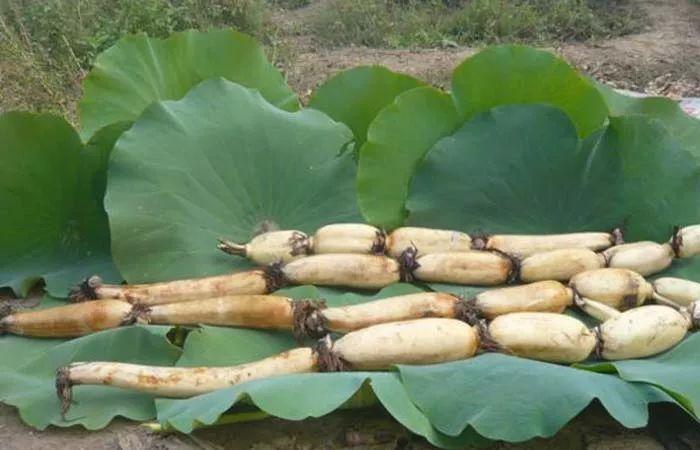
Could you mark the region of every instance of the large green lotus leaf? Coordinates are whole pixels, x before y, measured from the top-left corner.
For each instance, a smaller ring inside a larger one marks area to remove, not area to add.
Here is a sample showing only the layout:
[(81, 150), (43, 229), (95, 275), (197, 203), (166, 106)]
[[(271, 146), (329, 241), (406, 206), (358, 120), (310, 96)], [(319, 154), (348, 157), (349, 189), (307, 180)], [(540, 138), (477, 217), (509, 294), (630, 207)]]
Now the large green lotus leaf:
[(579, 136), (586, 136), (603, 125), (608, 114), (608, 109), (601, 95), (591, 83), (563, 60), (549, 52), (519, 45), (492, 46), (465, 60), (453, 73), (452, 84), (453, 98), (463, 120), (467, 120), (479, 113), (500, 105), (541, 103), (558, 107), (565, 111), (572, 120)]
[(365, 142), (369, 125), (379, 112), (403, 92), (426, 84), (410, 76), (393, 72), (383, 66), (361, 66), (340, 72), (322, 84), (316, 91), (308, 106), (323, 111), (335, 120), (345, 123), (353, 131), (357, 149)]
[[(624, 225), (628, 240), (668, 240), (674, 223), (695, 223), (700, 221), (700, 168), (689, 153), (683, 150), (661, 125), (643, 116), (614, 117), (604, 131), (594, 133), (582, 142), (578, 140), (570, 122), (560, 110), (542, 105), (512, 105), (499, 107), (475, 117), (452, 135), (439, 141), (430, 152), (414, 177), (407, 206), (410, 211), (409, 222), (416, 225), (477, 231), (516, 233), (543, 233), (602, 230)], [(673, 173), (674, 177), (656, 177), (655, 173)]]
[(50, 294), (64, 297), (70, 288), (88, 272), (100, 272), (106, 280), (119, 281), (120, 277), (111, 261), (107, 218), (102, 206), (107, 158), (115, 139), (115, 131), (122, 125), (114, 125), (98, 132), (85, 148), (73, 128), (64, 119), (51, 115), (12, 112), (0, 115), (0, 202), (3, 212), (3, 219), (0, 225), (0, 286), (9, 286), (18, 293), (23, 294), (39, 279), (43, 278)]
[(83, 97), (80, 104), (80, 112), (83, 137), (89, 137), (98, 129), (115, 122), (135, 120), (147, 106), (156, 101), (181, 98), (193, 87), (206, 79), (222, 77), (245, 86), (258, 89), (264, 98), (283, 109), (293, 111), (299, 108), (298, 99), (285, 82), (280, 72), (268, 62), (260, 45), (251, 37), (233, 30), (211, 30), (206, 32), (192, 31), (174, 33), (166, 39), (151, 38), (144, 35), (126, 36), (114, 46), (98, 56), (91, 71), (83, 82)]
[(409, 185), (416, 168), (430, 148), (440, 139), (451, 134), (460, 122), (452, 100), (448, 94), (431, 87), (421, 87), (406, 92), (400, 95), (379, 113), (369, 127), (367, 142), (361, 147), (357, 178), (358, 201), (364, 217), (370, 223), (388, 229), (396, 228), (402, 224), (407, 215), (405, 206)]
[(290, 420), (300, 420), (310, 417), (321, 417), (341, 407), (367, 383), (384, 407), (401, 423), (413, 432), (425, 437), (435, 445), (445, 448), (462, 448), (467, 445), (480, 443), (484, 440), (469, 429), (457, 437), (446, 436), (436, 431), (417, 407), (410, 401), (396, 374), (388, 373), (346, 372), (348, 373), (306, 374), (277, 377), (250, 382), (184, 400), (159, 399), (156, 401), (158, 412), (158, 420), (163, 424), (185, 433), (191, 432), (196, 424), (213, 424), (223, 413), (242, 400), (248, 400), (260, 409), (274, 416)]
[(638, 428), (646, 425), (648, 418), (648, 404), (655, 402), (674, 402), (671, 397), (654, 386), (638, 383), (628, 383), (612, 375), (606, 375), (559, 365), (544, 363), (498, 354), (485, 354), (469, 360), (429, 366), (399, 366), (401, 379), (410, 397), (438, 431), (453, 436), (460, 434), (468, 425), (487, 438), (519, 443), (534, 437), (548, 437), (554, 434), (596, 398), (616, 420), (628, 428)]
[(328, 223), (356, 221), (358, 217), (354, 187), (355, 167), (351, 153), (342, 151), (352, 138), (350, 130), (315, 109), (292, 113), (281, 110), (265, 101), (257, 91), (221, 79), (202, 82), (181, 100), (160, 102), (151, 106), (117, 142), (111, 159), (105, 205), (110, 218), (113, 257), (124, 278), (130, 282), (144, 282), (218, 274), (250, 266), (244, 258), (229, 257), (216, 249), (216, 239), (222, 237), (244, 242), (266, 225), (311, 232)]
[(604, 373), (616, 373), (623, 379), (631, 382), (652, 384), (665, 390), (689, 410), (697, 415), (700, 410), (700, 383), (698, 383), (697, 375), (700, 370), (700, 334), (690, 334), (682, 343), (669, 351), (654, 357), (643, 359), (594, 363), (581, 365), (580, 367)]
[[(60, 426), (81, 425), (88, 429), (104, 428), (116, 415), (135, 420), (146, 420), (155, 417), (155, 407), (152, 396), (103, 386), (74, 386), (74, 398), (76, 402), (71, 408), (65, 420), (61, 419), (59, 402), (55, 389), (55, 369), (76, 361), (115, 361), (166, 366), (173, 365), (181, 352), (164, 338), (169, 327), (151, 327), (131, 326), (105, 331), (65, 342), (51, 347), (35, 355), (33, 359), (10, 370), (0, 371), (0, 401), (17, 407), (24, 422), (38, 429), (44, 429), (50, 424)], [(14, 357), (3, 352), (4, 357)]]
[[(593, 150), (592, 157), (602, 154), (610, 156), (617, 155), (619, 170), (617, 188), (622, 195), (622, 202), (618, 205), (619, 217), (624, 221), (626, 238), (630, 241), (643, 240), (665, 241), (669, 239), (674, 225), (700, 223), (700, 165), (693, 155), (684, 149), (672, 134), (657, 121), (640, 115), (610, 118), (610, 124)], [(608, 170), (615, 174), (615, 167), (611, 164)]]
[(511, 105), (498, 107), (476, 116), (453, 134), (440, 140), (429, 153), (415, 174), (407, 204), (410, 211), (409, 224), (470, 231), (529, 233), (561, 232), (583, 230), (604, 230), (613, 227), (618, 217), (615, 186), (616, 176), (613, 155), (598, 152), (590, 162), (588, 145), (581, 145), (571, 122), (561, 110), (543, 105)]
[(683, 111), (677, 102), (665, 97), (633, 97), (617, 92), (611, 88), (600, 83), (594, 83), (606, 102), (612, 116), (621, 116), (633, 114), (640, 114), (653, 119), (658, 119), (674, 138), (687, 150), (693, 153), (696, 158), (700, 158), (700, 121), (690, 116)]

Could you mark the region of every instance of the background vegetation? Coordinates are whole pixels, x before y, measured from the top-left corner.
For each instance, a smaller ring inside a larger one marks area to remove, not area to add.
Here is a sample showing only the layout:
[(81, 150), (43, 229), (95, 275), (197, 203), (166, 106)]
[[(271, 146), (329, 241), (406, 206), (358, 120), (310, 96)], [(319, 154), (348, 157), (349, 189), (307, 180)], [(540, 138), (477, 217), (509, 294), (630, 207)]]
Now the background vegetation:
[[(270, 47), (270, 58), (276, 63), (290, 58), (290, 51), (280, 51), (278, 43), (293, 35), (309, 35), (317, 47), (360, 45), (375, 47), (427, 47), (516, 42), (545, 45), (563, 41), (596, 39), (633, 32), (644, 26), (645, 17), (628, 0), (290, 0), (0, 0), (0, 109), (22, 109), (60, 112), (75, 122), (75, 100), (79, 94), (79, 81), (90, 68), (95, 56), (110, 46), (124, 34), (142, 32), (158, 38), (179, 30), (229, 26), (253, 35)], [(291, 10), (307, 6), (315, 10), (301, 26), (285, 26), (285, 16)]]
[(354, 44), (358, 45), (399, 47), (444, 45), (449, 43), (473, 45), (513, 42), (523, 42), (531, 44), (545, 44), (558, 41), (581, 40), (622, 35), (639, 30), (643, 26), (644, 16), (627, 1), (581, 0), (479, 0), (461, 1), (439, 0), (331, 0), (329, 6), (323, 9), (311, 26), (316, 36), (331, 44), (341, 45)]

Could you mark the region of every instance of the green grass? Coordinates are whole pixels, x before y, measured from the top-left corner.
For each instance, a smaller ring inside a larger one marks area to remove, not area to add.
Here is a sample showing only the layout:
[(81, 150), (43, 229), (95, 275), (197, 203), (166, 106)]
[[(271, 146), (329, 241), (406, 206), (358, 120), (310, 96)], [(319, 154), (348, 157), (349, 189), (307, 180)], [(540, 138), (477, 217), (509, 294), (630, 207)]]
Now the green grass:
[(313, 0), (270, 0), (271, 4), (285, 9), (297, 9), (309, 5)]
[(475, 45), (509, 42), (519, 42), (533, 44), (547, 44), (564, 41), (577, 41), (621, 35), (637, 31), (645, 24), (645, 17), (630, 0), (471, 0), (467, 1), (411, 0), (331, 0), (330, 5), (312, 22), (312, 30), (320, 41), (338, 45), (350, 44), (372, 46), (409, 47), (436, 46), (448, 42)]
[(413, 46), (431, 46), (439, 44), (442, 34), (444, 16), (448, 14), (447, 7), (441, 2), (408, 0), (404, 1), (370, 0), (331, 0), (326, 8), (313, 18), (310, 24), (311, 31), (319, 42), (339, 46), (352, 44), (373, 47), (388, 46), (392, 47)]

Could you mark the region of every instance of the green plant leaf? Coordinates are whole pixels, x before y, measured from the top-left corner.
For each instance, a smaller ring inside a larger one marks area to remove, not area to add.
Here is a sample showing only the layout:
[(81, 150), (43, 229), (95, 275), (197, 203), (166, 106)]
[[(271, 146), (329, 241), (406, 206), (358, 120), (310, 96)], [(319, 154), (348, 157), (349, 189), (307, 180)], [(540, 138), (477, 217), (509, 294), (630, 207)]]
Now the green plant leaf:
[(223, 366), (240, 364), (258, 360), (293, 348), (298, 345), (290, 332), (280, 331), (258, 330), (239, 328), (228, 328), (208, 326), (202, 326), (189, 332), (185, 343), (182, 356), (178, 361), (177, 365), (190, 367), (205, 366)]
[(298, 109), (298, 99), (285, 82), (279, 71), (267, 61), (262, 48), (253, 38), (233, 30), (211, 30), (206, 32), (192, 31), (174, 33), (166, 39), (151, 38), (144, 35), (126, 36), (114, 46), (98, 56), (91, 71), (83, 82), (83, 97), (80, 104), (80, 113), (83, 137), (87, 138), (100, 128), (115, 122), (135, 120), (147, 106), (156, 101), (182, 98), (192, 87), (207, 79), (222, 77), (245, 86), (258, 89), (264, 98), (283, 109), (293, 111)]
[(498, 354), (485, 354), (469, 360), (428, 366), (399, 366), (399, 373), (409, 396), (439, 432), (453, 436), (460, 434), (467, 426), (471, 426), (480, 434), (491, 439), (520, 442), (536, 437), (548, 437), (554, 434), (596, 398), (618, 422), (629, 428), (638, 428), (646, 425), (648, 418), (648, 404), (655, 402), (673, 402), (673, 398), (651, 385), (627, 383), (614, 376), (600, 374), (558, 365), (544, 363)]
[(428, 283), (426, 286), (435, 292), (442, 292), (449, 293), (455, 295), (460, 296), (465, 299), (468, 299), (480, 293), (491, 289), (491, 288), (480, 286), (474, 286), (458, 285), (439, 283)]
[(432, 87), (423, 87), (408, 91), (396, 97), (394, 101), (380, 112), (369, 127), (367, 142), (361, 147), (357, 178), (358, 201), (364, 217), (370, 223), (388, 229), (396, 228), (402, 224), (407, 215), (405, 206), (409, 185), (416, 168), (430, 148), (440, 139), (451, 134), (458, 125), (458, 116), (450, 96)]
[(683, 259), (678, 259), (674, 260), (672, 266), (664, 272), (654, 276), (654, 278), (665, 277), (675, 277), (688, 279), (693, 281), (700, 282), (700, 258), (694, 257), (695, 258)]
[(665, 390), (688, 409), (696, 415), (700, 410), (700, 385), (697, 380), (697, 374), (700, 367), (700, 334), (691, 334), (678, 345), (669, 351), (654, 357), (643, 359), (605, 362), (578, 365), (582, 368), (605, 373), (616, 373), (623, 379), (631, 382), (652, 384)]
[[(512, 233), (547, 233), (602, 230), (624, 225), (628, 240), (668, 240), (674, 223), (696, 223), (700, 221), (700, 167), (658, 123), (641, 116), (630, 116), (611, 119), (609, 127), (580, 142), (571, 123), (561, 110), (542, 105), (511, 105), (499, 107), (476, 116), (452, 135), (437, 142), (415, 174), (407, 204), (410, 211), (409, 223), (422, 226), (477, 231)], [(672, 173), (673, 177), (657, 177), (657, 173)]]
[[(21, 357), (22, 366), (15, 366), (10, 370), (0, 371), (0, 401), (17, 407), (24, 422), (38, 429), (45, 429), (49, 424), (61, 426), (81, 425), (88, 429), (98, 429), (107, 425), (114, 417), (119, 416), (135, 420), (146, 420), (155, 417), (153, 398), (148, 395), (102, 386), (74, 386), (74, 398), (75, 402), (64, 421), (60, 415), (60, 405), (55, 390), (55, 369), (76, 361), (116, 361), (167, 366), (173, 365), (181, 351), (169, 343), (164, 336), (170, 327), (149, 327), (135, 326), (114, 329), (90, 335), (58, 344), (38, 353), (29, 361)], [(3, 351), (3, 355), (13, 360), (14, 355)]]
[(591, 83), (560, 58), (549, 52), (528, 47), (515, 45), (492, 46), (467, 59), (454, 70), (452, 81), (452, 93), (457, 108), (463, 120), (467, 120), (479, 113), (500, 105), (515, 104), (543, 103), (560, 108), (566, 112), (574, 124), (579, 136), (584, 137), (603, 126), (608, 114), (608, 110), (602, 96)]
[(296, 299), (310, 298), (311, 299), (324, 299), (329, 307), (352, 305), (389, 297), (405, 295), (426, 291), (415, 285), (404, 283), (395, 283), (379, 290), (375, 293), (368, 293), (367, 291), (349, 292), (344, 290), (326, 287), (306, 286), (300, 286), (282, 289), (275, 292), (275, 295), (287, 296)]
[(700, 158), (700, 121), (690, 116), (683, 111), (677, 102), (665, 97), (632, 97), (617, 92), (611, 88), (596, 81), (595, 85), (605, 100), (612, 116), (621, 116), (635, 114), (643, 115), (650, 118), (659, 120), (674, 138), (687, 150), (694, 154), (695, 158)]
[(625, 238), (629, 241), (643, 240), (666, 241), (671, 237), (673, 226), (679, 224), (692, 224), (700, 222), (700, 165), (658, 121), (639, 115), (611, 118), (609, 125), (592, 154), (617, 155), (619, 171), (618, 173), (612, 163), (607, 169), (618, 177), (617, 190), (622, 196), (618, 209), (625, 224)]
[(442, 448), (463, 448), (468, 445), (479, 446), (485, 446), (489, 441), (477, 433), (470, 427), (466, 428), (459, 436), (448, 436), (439, 432), (432, 426), (427, 418), (410, 399), (405, 387), (395, 373), (390, 376), (378, 376), (374, 374), (370, 383), (374, 394), (385, 409), (400, 423), (414, 433), (424, 437), (435, 446)]
[(323, 83), (316, 91), (308, 106), (323, 111), (335, 120), (345, 123), (354, 133), (357, 149), (366, 141), (368, 126), (381, 110), (403, 92), (424, 85), (424, 82), (407, 75), (396, 73), (382, 66), (361, 66), (340, 72)]
[(496, 106), (512, 104), (545, 104), (562, 109), (569, 117), (579, 137), (588, 136), (604, 125), (608, 111), (601, 95), (592, 84), (561, 59), (547, 52), (526, 47), (510, 45), (489, 48), (464, 61), (453, 73), (452, 97), (432, 88), (417, 88), (403, 93), (381, 111), (369, 126), (367, 141), (360, 150), (357, 187), (359, 205), (367, 222), (389, 229), (401, 226), (408, 215), (405, 206), (410, 183), (417, 166), (432, 147), (441, 139), (450, 135), (467, 120)]
[(619, 208), (614, 195), (615, 171), (609, 169), (611, 155), (601, 152), (588, 162), (590, 153), (579, 141), (572, 123), (562, 111), (545, 105), (511, 105), (498, 107), (476, 116), (453, 134), (440, 140), (428, 154), (414, 176), (407, 205), (410, 212), (409, 223), (424, 226), (473, 231), (523, 233), (540, 233), (585, 230), (604, 230), (615, 226)]
[(247, 399), (257, 407), (273, 416), (289, 420), (301, 420), (306, 418), (323, 416), (341, 407), (367, 383), (382, 403), (401, 423), (412, 431), (425, 437), (431, 442), (444, 448), (462, 448), (466, 445), (482, 443), (483, 439), (469, 430), (457, 437), (448, 437), (437, 432), (409, 399), (401, 385), (396, 374), (388, 373), (348, 372), (344, 373), (306, 374), (277, 377), (253, 381), (184, 400), (159, 399), (156, 401), (158, 412), (158, 420), (163, 424), (185, 433), (192, 432), (195, 423), (212, 424), (226, 411), (241, 401)]
[(292, 113), (281, 110), (268, 103), (255, 91), (224, 80), (211, 80), (202, 83), (181, 100), (160, 102), (151, 106), (118, 141), (111, 159), (105, 205), (109, 215), (114, 259), (124, 278), (130, 282), (143, 282), (219, 274), (251, 265), (243, 258), (232, 258), (216, 249), (216, 239), (223, 237), (244, 243), (266, 225), (312, 232), (324, 224), (359, 220), (354, 189), (355, 166), (351, 155), (342, 151), (352, 138), (350, 130), (318, 111), (308, 110)]
[(102, 206), (107, 160), (120, 124), (103, 129), (84, 147), (74, 129), (62, 118), (51, 115), (10, 112), (0, 116), (0, 202), (3, 206), (3, 219), (0, 232), (0, 286), (8, 286), (23, 296), (37, 280), (43, 278), (50, 294), (65, 297), (70, 287), (90, 272), (99, 272), (106, 280), (117, 281), (121, 279), (111, 260), (107, 218)]

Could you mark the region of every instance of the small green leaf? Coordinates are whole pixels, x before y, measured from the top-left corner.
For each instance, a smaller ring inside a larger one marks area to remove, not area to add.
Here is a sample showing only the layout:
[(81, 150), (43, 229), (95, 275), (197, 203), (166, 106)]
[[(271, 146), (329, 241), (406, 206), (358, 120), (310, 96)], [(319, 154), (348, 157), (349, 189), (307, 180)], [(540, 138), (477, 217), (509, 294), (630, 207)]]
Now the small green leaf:
[(147, 106), (159, 100), (179, 99), (200, 82), (208, 79), (221, 77), (248, 87), (258, 89), (264, 98), (283, 109), (293, 111), (299, 108), (298, 99), (285, 82), (279, 71), (267, 61), (262, 48), (253, 38), (233, 30), (211, 30), (206, 32), (192, 31), (174, 33), (166, 39), (151, 38), (144, 35), (126, 36), (114, 46), (98, 56), (91, 71), (83, 82), (83, 97), (80, 104), (80, 112), (83, 137), (87, 138), (100, 128), (116, 122), (135, 120)]
[(105, 206), (109, 214), (114, 259), (122, 274), (130, 282), (145, 282), (219, 274), (252, 266), (243, 258), (230, 257), (216, 249), (216, 239), (223, 237), (244, 243), (265, 226), (312, 232), (324, 224), (359, 220), (354, 189), (355, 167), (351, 154), (338, 155), (352, 137), (348, 128), (313, 109), (292, 113), (281, 110), (268, 103), (255, 91), (224, 80), (211, 80), (202, 83), (181, 100), (160, 102), (151, 106), (118, 141), (111, 160)]
[(584, 137), (602, 126), (609, 113), (602, 96), (590, 82), (560, 58), (547, 51), (516, 45), (505, 45), (490, 47), (467, 59), (454, 70), (452, 81), (452, 92), (455, 103), (463, 120), (468, 120), (476, 114), (500, 105), (541, 103), (557, 107), (565, 111), (574, 124), (579, 136)]
[(107, 160), (116, 136), (122, 128), (119, 124), (100, 130), (85, 148), (77, 134), (64, 119), (54, 116), (12, 112), (0, 115), (0, 203), (4, 209), (0, 231), (0, 286), (8, 286), (23, 296), (40, 277), (45, 280), (49, 293), (56, 296), (66, 296), (70, 288), (88, 273), (100, 273), (106, 281), (117, 281), (121, 279), (111, 260), (107, 218), (102, 206)]
[(394, 100), (396, 96), (408, 90), (424, 85), (424, 82), (407, 75), (396, 73), (382, 66), (361, 66), (340, 72), (323, 83), (316, 91), (308, 106), (323, 111), (335, 120), (345, 123), (354, 133), (357, 149), (367, 140), (367, 130), (370, 124), (380, 111)]
[(280, 331), (246, 329), (242, 328), (227, 328), (207, 326), (202, 326), (198, 329), (192, 330), (188, 335), (183, 349), (183, 353), (177, 364), (179, 366), (195, 367), (200, 366), (226, 366), (240, 364), (255, 361), (293, 348), (298, 345), (290, 332)]
[[(88, 429), (104, 428), (116, 415), (135, 420), (146, 420), (155, 417), (155, 410), (152, 396), (105, 386), (74, 386), (74, 403), (65, 420), (61, 419), (59, 402), (55, 389), (55, 369), (77, 361), (114, 361), (166, 366), (173, 365), (181, 351), (169, 343), (165, 337), (168, 327), (147, 327), (135, 326), (114, 329), (90, 335), (55, 345), (39, 353), (35, 352), (31, 360), (21, 359), (22, 365), (16, 365), (10, 370), (0, 371), (0, 401), (18, 408), (23, 421), (31, 426), (42, 430), (49, 425), (64, 426), (81, 425)], [(13, 360), (13, 354), (3, 351), (3, 355)]]
[(700, 368), (700, 334), (690, 334), (685, 340), (669, 351), (654, 357), (644, 359), (606, 362), (587, 364), (580, 364), (581, 368), (598, 371), (618, 373), (621, 378), (630, 382), (652, 384), (665, 390), (696, 415), (700, 410), (700, 383), (698, 383), (697, 375)]
[(596, 81), (595, 85), (605, 100), (612, 116), (620, 116), (636, 114), (659, 120), (673, 138), (677, 140), (684, 148), (692, 153), (696, 158), (700, 158), (700, 121), (690, 116), (683, 111), (677, 102), (665, 97), (632, 97), (617, 92), (611, 88)]
[(552, 436), (592, 401), (597, 398), (613, 417), (625, 427), (636, 428), (645, 426), (648, 420), (648, 404), (655, 402), (673, 402), (673, 398), (651, 385), (627, 383), (612, 375), (605, 375), (553, 364), (544, 363), (498, 354), (485, 354), (469, 360), (428, 366), (399, 366), (400, 375), (409, 396), (439, 432), (452, 436), (460, 435), (469, 425), (486, 438), (511, 442), (520, 442), (536, 437)]
[(408, 194), (408, 188), (416, 168), (430, 148), (440, 139), (452, 133), (458, 123), (458, 116), (450, 96), (429, 86), (408, 91), (400, 95), (389, 105), (381, 111), (370, 125), (367, 142), (361, 147), (357, 179), (358, 201), (364, 217), (370, 223), (388, 229), (396, 228), (402, 224), (407, 214), (404, 204)]

